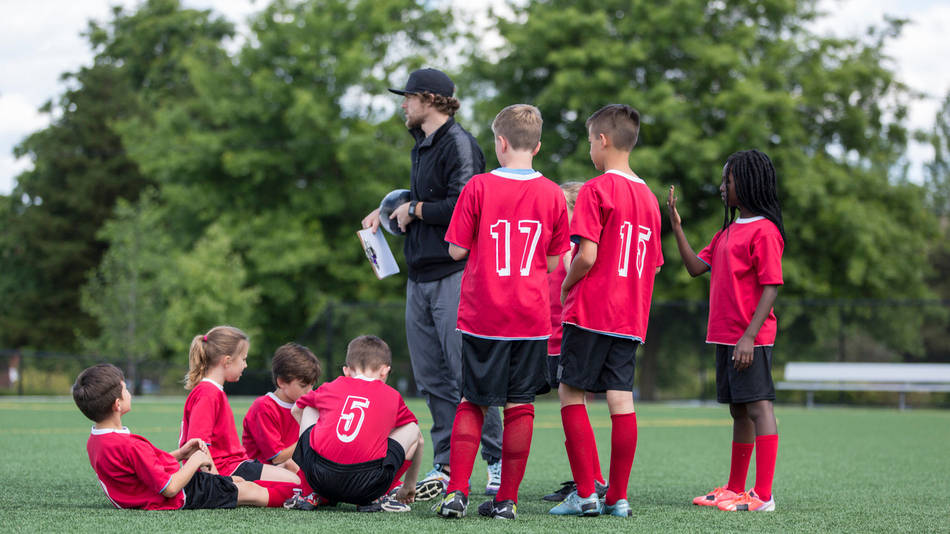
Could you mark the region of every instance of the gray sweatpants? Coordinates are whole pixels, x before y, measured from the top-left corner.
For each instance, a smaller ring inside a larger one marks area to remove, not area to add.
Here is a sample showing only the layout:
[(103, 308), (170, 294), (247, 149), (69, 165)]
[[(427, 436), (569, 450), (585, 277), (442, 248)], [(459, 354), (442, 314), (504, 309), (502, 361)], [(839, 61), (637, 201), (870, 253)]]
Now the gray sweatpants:
[[(414, 282), (410, 279), (407, 284), (406, 322), (407, 339), (413, 373), (418, 389), (425, 399), (433, 419), (433, 424), (430, 435), (435, 464), (449, 465), (450, 438), (457, 407), (460, 401), (461, 356), (462, 340), (460, 332), (456, 331), (461, 278), (463, 273), (460, 271), (439, 280), (428, 282)], [(498, 408), (488, 408), (482, 432), (481, 450), (483, 459), (501, 459), (502, 424)]]

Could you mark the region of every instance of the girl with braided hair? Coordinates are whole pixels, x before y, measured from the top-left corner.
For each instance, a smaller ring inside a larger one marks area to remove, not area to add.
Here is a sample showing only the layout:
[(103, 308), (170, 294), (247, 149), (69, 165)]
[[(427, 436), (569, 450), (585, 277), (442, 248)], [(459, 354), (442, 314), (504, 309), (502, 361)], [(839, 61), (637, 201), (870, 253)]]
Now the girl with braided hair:
[[(670, 187), (668, 202), (669, 216), (679, 251), (688, 272), (694, 277), (710, 271), (710, 302), (706, 342), (716, 346), (717, 402), (729, 404), (734, 423), (730, 473), (728, 483), (694, 499), (695, 505), (716, 506), (723, 511), (771, 511), (775, 509), (772, 487), (778, 439), (773, 407), (775, 395), (771, 373), (772, 351), (776, 333), (776, 319), (772, 307), (783, 281), (781, 261), (785, 234), (778, 200), (775, 170), (767, 155), (757, 150), (746, 150), (730, 155), (723, 169), (720, 192), (725, 208), (723, 225), (707, 246), (696, 255), (686, 239), (676, 207), (674, 188)], [(756, 457), (755, 488), (745, 491), (745, 483), (753, 449)]]

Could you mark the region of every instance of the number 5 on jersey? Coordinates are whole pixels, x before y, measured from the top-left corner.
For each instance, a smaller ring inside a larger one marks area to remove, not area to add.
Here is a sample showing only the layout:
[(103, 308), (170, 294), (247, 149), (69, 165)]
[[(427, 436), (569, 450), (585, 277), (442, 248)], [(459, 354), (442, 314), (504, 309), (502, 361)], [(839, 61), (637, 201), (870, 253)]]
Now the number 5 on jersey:
[[(620, 233), (620, 257), (618, 269), (618, 274), (622, 277), (628, 277), (628, 271), (633, 225), (629, 221), (624, 221), (621, 226)], [(639, 229), (637, 244), (636, 259), (635, 258), (638, 278), (642, 276), (643, 264), (645, 259), (646, 247), (646, 243), (649, 242), (652, 235), (651, 229), (641, 225)]]
[(336, 430), (337, 436), (340, 441), (344, 443), (352, 442), (357, 436), (362, 426), (365, 415), (365, 411), (370, 405), (369, 400), (363, 397), (355, 396), (348, 396), (345, 401), (339, 418)]

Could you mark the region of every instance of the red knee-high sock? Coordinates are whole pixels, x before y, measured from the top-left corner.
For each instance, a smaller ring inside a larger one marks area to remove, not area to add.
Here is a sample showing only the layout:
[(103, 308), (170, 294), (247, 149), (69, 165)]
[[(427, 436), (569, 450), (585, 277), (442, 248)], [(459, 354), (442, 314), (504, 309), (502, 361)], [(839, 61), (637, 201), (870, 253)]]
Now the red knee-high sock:
[(469, 492), (469, 480), (471, 476), (481, 437), (484, 420), (484, 414), (479, 406), (467, 401), (462, 401), (458, 406), (450, 440), (450, 480), (446, 492), (461, 491), (467, 496)]
[(534, 412), (534, 406), (530, 404), (526, 404), (504, 409), (504, 423), (502, 449), (502, 470), (500, 486), (495, 501), (511, 500), (517, 502), (519, 485), (523, 479), (530, 449), (533, 430)]
[(393, 482), (392, 483), (387, 491), (387, 493), (398, 487), (402, 485), (402, 477), (408, 469), (411, 464), (411, 460), (406, 459), (394, 476)]
[(303, 495), (305, 496), (309, 495), (314, 492), (307, 481), (304, 471), (301, 469), (296, 473), (299, 479), (299, 486), (301, 489)]
[(611, 450), (609, 473), (609, 486), (606, 496), (606, 504), (611, 505), (615, 504), (618, 500), (627, 498), (627, 489), (636, 449), (638, 433), (637, 421), (635, 413), (612, 415)]
[(771, 435), (756, 436), (755, 452), (756, 460), (756, 478), (754, 490), (757, 496), (764, 501), (770, 500), (772, 496), (772, 486), (776, 461), (778, 444), (778, 434)]
[(736, 493), (740, 493), (745, 491), (745, 484), (754, 446), (754, 443), (741, 443), (733, 441), (731, 458), (729, 479), (726, 488)]
[(603, 476), (599, 459), (599, 455), (596, 443), (596, 437), (591, 443), (591, 450), (592, 472), (594, 476), (595, 481), (599, 482), (602, 484), (606, 484), (606, 481)]
[(594, 436), (585, 405), (581, 404), (563, 406), (561, 410), (562, 423), (565, 433), (567, 454), (578, 493), (582, 497), (587, 497), (595, 491), (592, 463), (590, 456), (594, 446)]
[(298, 483), (274, 481), (258, 480), (253, 482), (266, 489), (268, 493), (268, 500), (267, 507), (282, 507), (285, 500), (289, 499), (293, 494), (295, 488), (301, 488)]

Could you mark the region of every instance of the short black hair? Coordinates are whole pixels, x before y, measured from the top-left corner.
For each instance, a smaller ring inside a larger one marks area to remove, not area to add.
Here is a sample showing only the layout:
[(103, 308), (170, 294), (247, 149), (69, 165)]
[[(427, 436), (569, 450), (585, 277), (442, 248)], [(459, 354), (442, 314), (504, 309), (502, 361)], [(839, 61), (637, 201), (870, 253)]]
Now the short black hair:
[(111, 414), (113, 404), (117, 399), (121, 399), (124, 379), (123, 372), (117, 367), (111, 364), (103, 363), (88, 368), (81, 372), (72, 388), (73, 398), (77, 406), (84, 415), (91, 420), (98, 423), (104, 420)]

